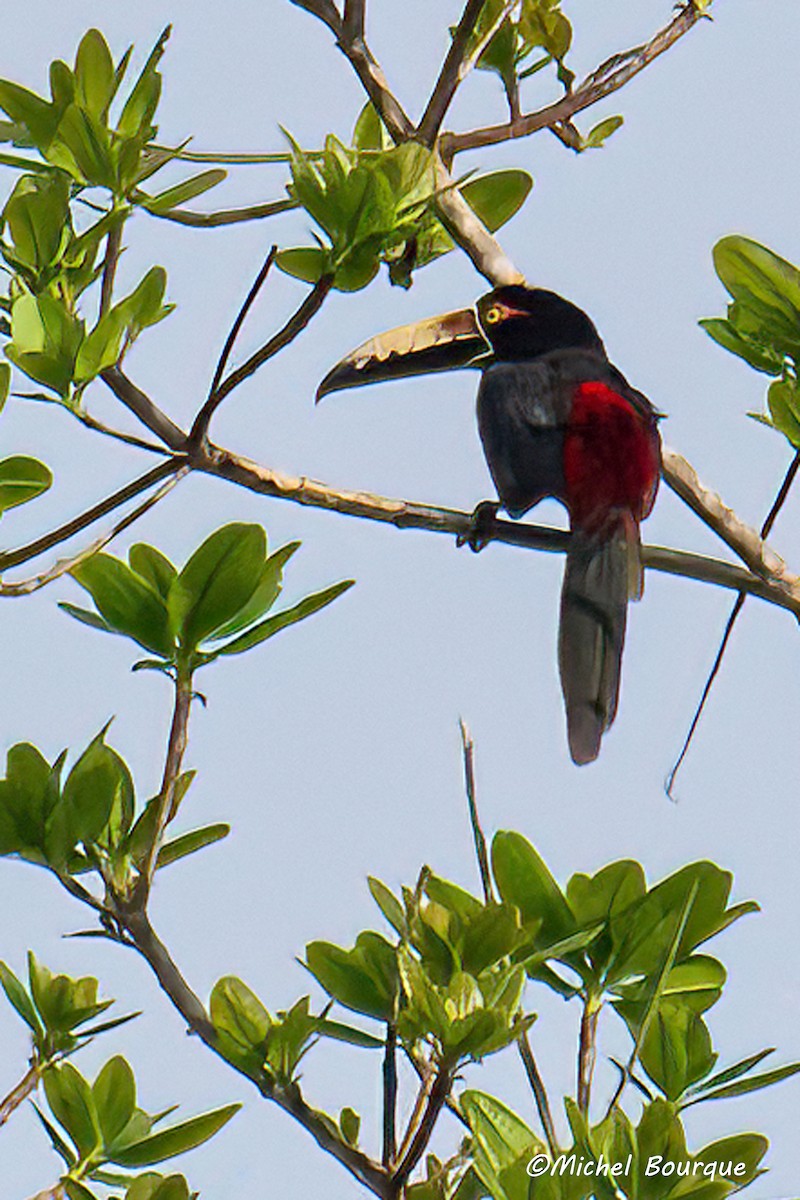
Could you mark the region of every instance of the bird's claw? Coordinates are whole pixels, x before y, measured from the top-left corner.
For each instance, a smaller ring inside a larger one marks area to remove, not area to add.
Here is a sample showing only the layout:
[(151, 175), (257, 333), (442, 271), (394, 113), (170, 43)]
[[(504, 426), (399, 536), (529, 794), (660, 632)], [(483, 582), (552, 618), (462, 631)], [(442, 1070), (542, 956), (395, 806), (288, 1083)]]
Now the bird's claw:
[(500, 506), (497, 502), (489, 501), (483, 501), (476, 506), (471, 516), (468, 529), (463, 533), (458, 535), (456, 541), (457, 548), (466, 545), (476, 554), (484, 549), (496, 535), (496, 524), (497, 516)]

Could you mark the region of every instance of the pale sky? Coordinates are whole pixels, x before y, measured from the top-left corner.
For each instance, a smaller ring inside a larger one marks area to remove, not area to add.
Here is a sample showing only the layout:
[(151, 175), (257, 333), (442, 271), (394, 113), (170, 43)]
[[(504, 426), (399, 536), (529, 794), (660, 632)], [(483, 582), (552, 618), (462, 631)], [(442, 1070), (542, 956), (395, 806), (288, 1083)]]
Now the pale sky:
[[(708, 1018), (724, 1064), (776, 1045), (775, 1063), (798, 1059), (798, 633), (789, 614), (749, 601), (672, 805), (662, 790), (708, 670), (733, 597), (714, 588), (652, 574), (629, 623), (619, 715), (595, 766), (575, 769), (567, 755), (554, 655), (561, 561), (497, 545), (476, 557), (444, 538), (300, 508), (201, 478), (190, 480), (115, 547), (147, 539), (180, 562), (213, 528), (233, 519), (263, 522), (273, 546), (298, 537), (305, 543), (287, 571), (286, 602), (345, 576), (358, 585), (326, 612), (248, 656), (209, 669), (201, 683), (210, 705), (195, 711), (186, 765), (199, 768), (183, 827), (230, 819), (231, 839), (159, 878), (152, 918), (194, 987), (205, 996), (219, 976), (238, 973), (274, 1011), (316, 986), (294, 960), (312, 938), (349, 945), (360, 928), (381, 927), (364, 878), (375, 873), (393, 887), (415, 879), (421, 863), (477, 891), (463, 792), (457, 719), (464, 716), (476, 737), (480, 808), (486, 829), (517, 828), (535, 843), (561, 882), (621, 857), (639, 857), (652, 882), (687, 862), (709, 857), (735, 873), (734, 900), (757, 899), (764, 908), (711, 944), (731, 973), (725, 996)], [(527, 205), (501, 238), (528, 280), (558, 290), (591, 312), (618, 367), (665, 412), (664, 435), (745, 520), (760, 524), (791, 456), (784, 441), (744, 416), (762, 404), (765, 380), (713, 344), (695, 322), (725, 310), (710, 254), (718, 237), (739, 231), (800, 262), (796, 133), (798, 16), (795, 0), (716, 0), (713, 24), (705, 21), (645, 74), (579, 121), (583, 129), (618, 111), (627, 121), (603, 151), (576, 157), (547, 135), (475, 154), (463, 167), (525, 166), (536, 180)], [(487, 289), (465, 258), (454, 255), (420, 273), (410, 294), (381, 282), (354, 296), (334, 295), (309, 334), (232, 397), (213, 428), (215, 439), (266, 464), (340, 486), (466, 509), (493, 494), (474, 426), (475, 374), (464, 373), (345, 394), (314, 410), (314, 387), (338, 356), (380, 329), (470, 302)], [(175, 26), (165, 59), (160, 137), (173, 144), (193, 134), (198, 150), (280, 150), (279, 123), (308, 147), (350, 130), (363, 99), (327, 29), (284, 0), (215, 5), (206, 0), (142, 0), (134, 6), (31, 0), (6, 15), (0, 51), (0, 75), (43, 91), (50, 59), (70, 59), (85, 28), (100, 26), (118, 57), (132, 40), (140, 63), (165, 24)], [(183, 1116), (237, 1099), (246, 1107), (218, 1138), (185, 1161), (186, 1175), (203, 1196), (355, 1197), (363, 1192), (309, 1137), (185, 1034), (142, 960), (108, 944), (60, 939), (92, 922), (42, 871), (3, 860), (0, 956), (21, 973), (28, 946), (54, 970), (95, 974), (120, 1011), (145, 1010), (139, 1021), (81, 1053), (75, 1064), (90, 1076), (116, 1051), (130, 1056), (146, 1109), (180, 1103)], [(7, 681), (0, 707), (3, 747), (30, 739), (52, 759), (64, 745), (79, 751), (113, 713), (110, 741), (132, 764), (143, 797), (158, 787), (171, 698), (163, 678), (130, 674), (132, 647), (71, 623), (55, 601), (81, 602), (78, 587), (66, 580), (23, 602), (6, 603), (1, 634)], [(226, 331), (269, 245), (308, 242), (309, 219), (292, 213), (273, 221), (206, 233), (138, 217), (128, 227), (121, 285), (162, 262), (178, 312), (142, 339), (129, 360), (129, 372), (177, 421), (188, 422), (204, 396)], [(138, 455), (78, 429), (61, 413), (12, 401), (3, 415), (4, 453), (37, 453), (54, 468), (57, 484), (49, 496), (5, 519), (3, 545), (13, 545), (84, 507), (147, 467)], [(755, 1200), (787, 1200), (800, 1173), (796, 1118), (799, 1084), (795, 1079), (764, 1093), (696, 1108), (686, 1115), (691, 1146), (746, 1129), (770, 1136), (769, 1174), (746, 1192)], [(391, 82), (413, 115), (419, 112), (460, 7), (450, 2), (372, 0), (369, 34)], [(572, 65), (581, 75), (668, 21), (669, 0), (564, 0), (578, 33)], [(333, 1113), (348, 1104), (364, 1114), (365, 1137), (377, 1146), (378, 1060), (365, 1051), (322, 1047), (305, 1061), (306, 1099)], [(0, 1138), (1, 1196), (21, 1200), (56, 1180), (59, 1167), (31, 1112), (18, 1113)], [(553, 1099), (571, 1091), (577, 1011), (532, 990), (528, 1003), (541, 1014), (533, 1039)], [(725, 557), (723, 546), (663, 487), (645, 539)], [(242, 169), (196, 207), (226, 207), (280, 196), (285, 179), (282, 167)], [(243, 336), (240, 357), (255, 348), (298, 302), (302, 286), (275, 275)], [(467, 1072), (468, 1085), (495, 1092), (532, 1122), (532, 1104), (512, 1053)], [(498, 83), (483, 74), (469, 81), (451, 117), (455, 128), (503, 115)], [(21, 1024), (0, 1005), (3, 1093), (22, 1075), (27, 1050)], [(800, 565), (800, 497), (790, 499), (772, 540), (791, 565)], [(444, 1120), (438, 1148), (453, 1151), (461, 1134)], [(529, 104), (555, 97), (555, 87), (539, 76)], [(89, 400), (99, 415), (115, 412), (100, 384)], [(562, 520), (556, 506), (543, 506), (534, 519)]]

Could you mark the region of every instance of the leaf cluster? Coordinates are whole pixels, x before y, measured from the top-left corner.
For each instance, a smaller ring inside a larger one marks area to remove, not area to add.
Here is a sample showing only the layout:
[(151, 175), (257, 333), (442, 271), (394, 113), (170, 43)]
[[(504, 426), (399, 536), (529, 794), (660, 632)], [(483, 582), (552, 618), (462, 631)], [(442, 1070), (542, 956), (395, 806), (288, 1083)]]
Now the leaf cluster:
[[(10, 119), (0, 124), (0, 140), (39, 153), (39, 160), (14, 153), (0, 154), (1, 164), (23, 171), (0, 216), (0, 253), (11, 277), (7, 294), (0, 298), (0, 331), (10, 338), (6, 356), (28, 377), (48, 390), (42, 397), (76, 405), (88, 383), (120, 358), (143, 330), (166, 317), (174, 306), (164, 303), (166, 276), (162, 267), (152, 267), (132, 292), (88, 323), (80, 308), (80, 297), (100, 278), (104, 268), (103, 248), (119, 239), (126, 220), (138, 207), (159, 216), (169, 216), (172, 208), (207, 191), (226, 176), (223, 170), (206, 171), (154, 195), (144, 191), (141, 185), (176, 157), (178, 151), (154, 151), (151, 146), (162, 81), (158, 68), (170, 30), (161, 35), (123, 102), (119, 98), (133, 48), (129, 48), (116, 65), (103, 35), (93, 28), (81, 39), (72, 68), (59, 59), (50, 66), (50, 98), (43, 97), (11, 81), (0, 79), (0, 107)], [(101, 214), (87, 224), (83, 213)]]
[[(289, 274), (309, 282), (332, 276), (335, 289), (357, 291), (371, 283), (383, 263), (387, 266), (391, 283), (410, 287), (414, 271), (453, 249), (454, 243), (436, 215), (437, 189), (433, 153), (415, 141), (393, 147), (373, 106), (368, 103), (356, 123), (350, 148), (330, 135), (321, 154), (307, 154), (290, 137), (292, 181), (289, 190), (324, 234), (315, 247), (296, 247), (279, 252), (276, 264)], [(533, 183), (525, 171), (507, 170), (484, 175), (459, 185), (464, 198), (492, 232), (508, 221), (523, 204)]]
[(71, 574), (93, 599), (96, 612), (63, 602), (62, 609), (78, 620), (100, 631), (127, 637), (157, 657), (140, 662), (137, 667), (189, 674), (223, 656), (235, 656), (254, 648), (287, 627), (319, 611), (353, 585), (347, 580), (305, 597), (292, 607), (267, 616), (281, 593), (285, 565), (301, 544), (292, 542), (269, 554), (265, 529), (255, 524), (231, 523), (210, 534), (180, 570), (157, 548), (139, 542), (131, 547), (127, 562), (100, 552), (76, 568)]
[(95, 1024), (89, 1024), (113, 1004), (113, 1000), (97, 1000), (98, 982), (93, 976), (74, 979), (64, 975), (55, 975), (29, 951), (28, 960), (28, 987), (23, 983), (5, 963), (0, 962), (0, 984), (9, 1002), (29, 1029), (32, 1040), (32, 1062), (40, 1072), (54, 1061), (66, 1057), (89, 1043), (95, 1036), (124, 1024), (137, 1014), (132, 1014)]
[(37, 1106), (36, 1111), (55, 1151), (60, 1155), (66, 1168), (60, 1182), (68, 1200), (97, 1200), (91, 1184), (125, 1189), (125, 1200), (189, 1200), (191, 1193), (183, 1175), (162, 1176), (152, 1171), (133, 1176), (134, 1171), (160, 1163), (198, 1147), (219, 1132), (241, 1106), (234, 1103), (163, 1128), (157, 1128), (175, 1108), (151, 1115), (137, 1105), (136, 1086), (133, 1072), (126, 1059), (118, 1055), (105, 1063), (92, 1084), (69, 1062), (49, 1067), (44, 1076), (45, 1095), (53, 1119), (48, 1118)]
[(759, 243), (738, 234), (721, 239), (714, 248), (714, 263), (718, 276), (732, 298), (725, 318), (706, 318), (699, 323), (715, 341), (758, 371), (776, 377), (767, 392), (768, 414), (751, 413), (755, 419), (774, 428), (785, 436), (794, 449), (800, 448), (800, 270)]

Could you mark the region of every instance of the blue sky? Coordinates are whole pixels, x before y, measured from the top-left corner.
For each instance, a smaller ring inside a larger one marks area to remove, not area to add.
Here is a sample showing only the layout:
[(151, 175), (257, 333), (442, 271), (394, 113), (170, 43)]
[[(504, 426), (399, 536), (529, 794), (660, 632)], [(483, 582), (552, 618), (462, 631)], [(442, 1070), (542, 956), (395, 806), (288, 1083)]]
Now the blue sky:
[[(579, 771), (568, 761), (555, 662), (555, 633), (561, 565), (557, 558), (494, 545), (477, 557), (432, 534), (399, 531), (254, 496), (213, 480), (190, 479), (116, 548), (145, 538), (179, 561), (213, 528), (230, 520), (262, 521), (274, 546), (297, 537), (305, 543), (287, 571), (286, 600), (348, 576), (358, 585), (330, 610), (244, 659), (211, 668), (204, 682), (210, 705), (195, 712), (187, 764), (199, 769), (187, 821), (232, 820), (232, 838), (165, 876), (154, 897), (154, 922), (201, 995), (224, 973), (240, 974), (272, 1009), (286, 1007), (311, 984), (294, 959), (313, 937), (345, 943), (378, 919), (363, 880), (372, 872), (393, 886), (414, 880), (421, 864), (477, 889), (463, 797), (457, 717), (464, 716), (476, 737), (480, 804), (486, 829), (516, 828), (533, 840), (560, 879), (620, 857), (639, 857), (653, 880), (691, 860), (709, 857), (735, 873), (735, 899), (756, 898), (764, 908), (719, 939), (731, 982), (710, 1023), (726, 1062), (775, 1044), (784, 1062), (797, 1058), (797, 790), (798, 640), (789, 614), (748, 602), (673, 805), (662, 790), (712, 659), (732, 597), (710, 587), (650, 574), (643, 602), (631, 613), (619, 716), (596, 765)], [(798, 262), (797, 77), (778, 56), (798, 38), (794, 0), (716, 0), (714, 16), (581, 125), (621, 111), (627, 122), (603, 150), (576, 158), (547, 134), (461, 159), (465, 167), (525, 166), (536, 181), (526, 208), (503, 233), (503, 243), (530, 281), (562, 292), (593, 314), (615, 363), (667, 416), (662, 433), (745, 520), (760, 523), (790, 458), (786, 445), (744, 416), (762, 403), (764, 380), (714, 345), (696, 324), (725, 307), (710, 251), (721, 235), (744, 232)], [(333, 296), (308, 335), (230, 398), (213, 428), (217, 440), (277, 469), (356, 489), (467, 509), (492, 493), (474, 425), (475, 375), (461, 373), (345, 394), (314, 410), (315, 384), (343, 352), (379, 329), (470, 302), (486, 288), (465, 258), (454, 255), (423, 271), (409, 294), (380, 282), (356, 296)], [(281, 123), (306, 145), (349, 132), (363, 99), (326, 29), (283, 0), (229, 5), (143, 0), (135, 6), (32, 0), (5, 20), (0, 75), (43, 90), (50, 59), (71, 57), (83, 31), (97, 24), (118, 55), (133, 40), (140, 60), (168, 21), (175, 27), (164, 64), (161, 136), (172, 143), (193, 134), (198, 150), (279, 150)], [(186, 1114), (236, 1098), (247, 1106), (220, 1138), (187, 1161), (187, 1174), (204, 1196), (275, 1194), (349, 1200), (361, 1190), (299, 1130), (187, 1037), (142, 963), (118, 948), (60, 938), (86, 925), (86, 914), (35, 869), (1, 861), (0, 955), (20, 971), (28, 945), (54, 969), (99, 975), (105, 993), (145, 1015), (116, 1040), (106, 1038), (77, 1061), (90, 1074), (118, 1047), (129, 1053), (148, 1109), (179, 1102)], [(80, 749), (113, 713), (112, 742), (132, 763), (143, 796), (157, 789), (170, 700), (163, 679), (131, 673), (128, 647), (70, 623), (55, 601), (79, 597), (69, 581), (4, 607), (0, 639), (7, 669), (0, 710), (3, 745), (31, 739), (52, 757), (65, 745)], [(154, 261), (166, 266), (176, 314), (141, 339), (129, 361), (130, 374), (178, 421), (188, 421), (204, 395), (228, 326), (272, 240), (287, 246), (308, 240), (308, 218), (294, 213), (274, 221), (205, 233), (138, 217), (129, 225), (119, 284), (134, 283)], [(135, 453), (94, 438), (57, 412), (14, 402), (3, 415), (4, 452), (40, 453), (57, 475), (52, 494), (7, 520), (3, 544), (15, 544), (144, 470)], [(436, 74), (457, 3), (373, 0), (369, 34), (391, 82), (414, 116)], [(771, 1136), (770, 1173), (748, 1192), (756, 1200), (786, 1198), (798, 1180), (797, 1081), (769, 1092), (692, 1111), (692, 1142), (748, 1128)], [(644, 40), (671, 16), (665, 0), (564, 0), (577, 30), (573, 65), (580, 75), (614, 52)], [(333, 1048), (308, 1059), (304, 1082), (311, 1102), (332, 1111), (350, 1103), (374, 1135), (378, 1064)], [(20, 1113), (0, 1141), (0, 1172), (11, 1196), (29, 1195), (54, 1180), (58, 1167), (29, 1113)], [(571, 1088), (575, 1013), (547, 997), (531, 999), (542, 1014), (534, 1034), (543, 1072), (555, 1097)], [(644, 532), (647, 540), (719, 555), (724, 549), (665, 487)], [(300, 299), (301, 286), (275, 275), (255, 311), (239, 348), (243, 358)], [(234, 172), (206, 205), (229, 206), (280, 196), (284, 171), (275, 166)], [(481, 74), (469, 81), (450, 118), (458, 129), (503, 113), (497, 82)], [(471, 1072), (470, 1084), (498, 1092), (526, 1115), (531, 1105), (512, 1056)], [(19, 1023), (0, 1008), (4, 1091), (22, 1071), (27, 1047)], [(789, 500), (772, 542), (791, 564), (800, 561), (799, 500)], [(550, 98), (540, 75), (529, 103)], [(441, 1146), (455, 1146), (458, 1130), (443, 1126)], [(556, 505), (543, 505), (537, 517), (561, 521)], [(115, 411), (98, 387), (97, 415)]]

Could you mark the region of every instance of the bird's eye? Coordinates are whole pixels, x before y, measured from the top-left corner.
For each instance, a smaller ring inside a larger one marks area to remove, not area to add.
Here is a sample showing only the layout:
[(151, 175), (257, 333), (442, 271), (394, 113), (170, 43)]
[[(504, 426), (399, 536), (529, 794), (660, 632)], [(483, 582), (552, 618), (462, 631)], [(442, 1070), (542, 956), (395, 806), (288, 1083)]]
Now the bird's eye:
[(495, 305), (488, 309), (485, 314), (485, 320), (487, 324), (494, 324), (498, 322), (502, 319), (502, 312), (499, 306)]

